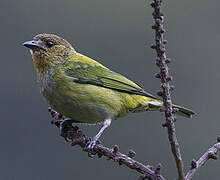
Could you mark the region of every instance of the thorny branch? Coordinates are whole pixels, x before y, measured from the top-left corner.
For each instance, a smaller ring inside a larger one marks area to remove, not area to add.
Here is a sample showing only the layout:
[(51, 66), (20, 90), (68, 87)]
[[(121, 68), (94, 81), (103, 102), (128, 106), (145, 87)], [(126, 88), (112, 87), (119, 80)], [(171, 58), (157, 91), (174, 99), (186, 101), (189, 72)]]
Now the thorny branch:
[[(119, 152), (119, 147), (116, 145), (112, 148), (105, 147), (104, 145), (100, 144), (96, 144), (92, 152), (89, 152), (85, 149), (85, 147), (90, 138), (85, 136), (81, 130), (76, 126), (72, 126), (71, 122), (64, 125), (63, 123), (62, 127), (61, 136), (64, 137), (67, 142), (68, 142), (73, 146), (77, 145), (81, 147), (83, 151), (88, 152), (90, 156), (94, 156), (96, 155), (100, 158), (103, 156), (107, 157), (108, 160), (112, 160), (115, 162), (119, 163), (119, 165), (124, 165), (131, 169), (135, 170), (143, 175), (142, 178), (152, 180), (165, 180), (163, 176), (160, 173), (161, 166), (159, 165), (155, 168), (149, 165), (145, 165), (133, 159), (134, 155), (135, 157), (135, 152), (131, 150), (129, 151), (128, 155), (123, 154)], [(48, 109), (53, 119), (52, 123), (56, 125), (56, 126), (60, 128), (61, 124), (64, 120), (62, 116), (51, 108)]]
[(162, 96), (164, 104), (165, 110), (166, 124), (165, 122), (164, 126), (167, 127), (169, 142), (170, 142), (171, 148), (176, 164), (178, 171), (179, 180), (184, 180), (184, 166), (183, 161), (181, 155), (179, 144), (177, 140), (176, 132), (175, 127), (174, 120), (175, 122), (175, 116), (173, 115), (173, 111), (171, 98), (170, 91), (172, 88), (169, 83), (172, 79), (172, 78), (169, 73), (168, 66), (167, 64), (171, 61), (166, 56), (166, 52), (165, 45), (167, 42), (164, 38), (164, 33), (165, 31), (163, 26), (164, 22), (164, 18), (161, 9), (162, 0), (152, 0), (154, 1), (150, 4), (154, 10), (153, 15), (152, 13), (154, 20), (154, 24), (151, 28), (155, 30), (155, 44), (151, 46), (151, 48), (156, 50), (157, 57), (156, 60), (156, 65), (159, 67), (160, 71), (159, 73), (155, 75), (158, 79), (159, 77), (161, 81), (161, 87), (162, 91), (157, 94), (161, 96)]
[(220, 150), (220, 138), (218, 138), (218, 142), (215, 144), (204, 153), (197, 161), (195, 160), (193, 160), (191, 164), (191, 168), (187, 174), (186, 173), (185, 180), (191, 180), (197, 170), (206, 163), (209, 159), (213, 159), (216, 160), (217, 158), (217, 154)]

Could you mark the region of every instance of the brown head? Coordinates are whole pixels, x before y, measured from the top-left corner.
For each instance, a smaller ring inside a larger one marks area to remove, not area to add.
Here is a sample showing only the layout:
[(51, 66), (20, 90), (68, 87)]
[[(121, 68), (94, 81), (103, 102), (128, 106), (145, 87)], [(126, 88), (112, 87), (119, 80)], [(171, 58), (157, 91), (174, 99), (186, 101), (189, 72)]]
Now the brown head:
[(33, 62), (38, 72), (42, 72), (44, 71), (53, 65), (65, 62), (69, 56), (69, 55), (75, 51), (71, 44), (62, 38), (56, 35), (50, 34), (37, 34), (31, 41), (27, 41), (23, 43), (24, 46), (30, 49), (32, 56)]

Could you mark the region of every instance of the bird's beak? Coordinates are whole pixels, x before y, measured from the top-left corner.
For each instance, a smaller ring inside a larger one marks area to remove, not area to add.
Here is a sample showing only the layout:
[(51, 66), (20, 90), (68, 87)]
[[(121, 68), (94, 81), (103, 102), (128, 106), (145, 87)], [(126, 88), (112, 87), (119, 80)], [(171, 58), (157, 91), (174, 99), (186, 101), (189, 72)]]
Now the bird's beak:
[(40, 50), (41, 49), (45, 50), (45, 48), (43, 42), (40, 40), (30, 40), (32, 41), (27, 41), (22, 44), (24, 46), (34, 51), (36, 50)]

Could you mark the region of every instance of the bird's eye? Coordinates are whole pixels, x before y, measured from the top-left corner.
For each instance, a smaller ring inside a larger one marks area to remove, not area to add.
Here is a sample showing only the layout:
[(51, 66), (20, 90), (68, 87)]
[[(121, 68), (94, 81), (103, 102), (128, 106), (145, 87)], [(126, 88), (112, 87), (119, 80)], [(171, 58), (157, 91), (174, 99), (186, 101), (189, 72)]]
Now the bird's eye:
[(49, 48), (55, 45), (55, 43), (53, 41), (50, 40), (46, 41), (47, 48), (48, 46)]

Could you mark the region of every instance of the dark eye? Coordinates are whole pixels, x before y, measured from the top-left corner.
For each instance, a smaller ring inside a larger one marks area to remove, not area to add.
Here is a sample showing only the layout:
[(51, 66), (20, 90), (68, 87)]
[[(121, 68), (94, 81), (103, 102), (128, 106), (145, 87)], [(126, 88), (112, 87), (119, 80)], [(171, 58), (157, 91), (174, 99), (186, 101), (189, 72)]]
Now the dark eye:
[(48, 46), (49, 48), (55, 45), (55, 43), (53, 41), (50, 40), (46, 41), (47, 48)]

